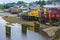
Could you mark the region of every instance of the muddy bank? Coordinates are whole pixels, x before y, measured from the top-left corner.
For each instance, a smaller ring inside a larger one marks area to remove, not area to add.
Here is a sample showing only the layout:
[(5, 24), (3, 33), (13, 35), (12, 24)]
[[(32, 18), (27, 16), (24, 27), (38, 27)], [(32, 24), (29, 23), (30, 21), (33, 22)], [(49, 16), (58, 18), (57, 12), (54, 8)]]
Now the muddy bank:
[(52, 39), (50, 40), (60, 40), (60, 36), (58, 35), (60, 35), (60, 31), (57, 30), (60, 29), (60, 27), (50, 27), (42, 30)]
[(26, 21), (21, 19), (17, 17), (5, 17), (7, 16), (3, 17), (3, 19), (10, 23), (16, 23), (23, 24), (34, 25), (34, 22), (36, 21)]

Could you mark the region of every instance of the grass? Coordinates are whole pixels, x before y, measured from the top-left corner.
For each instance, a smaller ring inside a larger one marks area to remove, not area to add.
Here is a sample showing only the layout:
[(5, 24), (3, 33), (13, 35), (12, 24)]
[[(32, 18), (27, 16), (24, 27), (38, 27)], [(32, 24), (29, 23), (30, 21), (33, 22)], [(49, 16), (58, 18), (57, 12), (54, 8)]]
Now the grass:
[(20, 19), (15, 17), (3, 17), (3, 19), (10, 23), (20, 23)]

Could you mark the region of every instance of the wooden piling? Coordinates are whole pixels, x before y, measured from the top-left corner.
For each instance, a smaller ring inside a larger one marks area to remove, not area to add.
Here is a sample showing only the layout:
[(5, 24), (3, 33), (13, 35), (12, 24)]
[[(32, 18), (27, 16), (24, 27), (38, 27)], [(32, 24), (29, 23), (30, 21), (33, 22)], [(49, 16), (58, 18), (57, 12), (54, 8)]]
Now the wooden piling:
[(39, 32), (40, 26), (40, 24), (35, 22), (34, 25), (34, 30), (37, 32)]
[(6, 36), (10, 37), (11, 33), (11, 27), (10, 26), (6, 26)]
[(27, 30), (27, 26), (24, 24), (22, 24), (22, 33), (26, 34)]

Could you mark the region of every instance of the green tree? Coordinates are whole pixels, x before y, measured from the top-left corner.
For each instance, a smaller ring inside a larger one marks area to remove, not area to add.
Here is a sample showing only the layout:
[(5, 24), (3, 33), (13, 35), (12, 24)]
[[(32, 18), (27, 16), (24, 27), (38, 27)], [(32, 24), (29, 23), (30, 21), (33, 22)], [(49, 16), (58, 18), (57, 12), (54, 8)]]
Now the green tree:
[(19, 1), (18, 0), (17, 5), (20, 5), (24, 3), (23, 1)]
[(13, 7), (16, 3), (14, 1), (13, 3), (10, 3), (6, 4), (10, 7)]
[(0, 4), (0, 9), (3, 9), (3, 4)]
[(52, 4), (52, 1), (47, 1), (47, 4)]
[(46, 4), (47, 3), (43, 0), (43, 2), (42, 0), (40, 6), (42, 6)]
[(18, 0), (17, 5), (21, 6), (25, 6), (26, 7), (27, 6), (26, 3), (27, 2), (19, 1)]
[(14, 6), (14, 4), (17, 4), (13, 2), (14, 3), (10, 3), (4, 4), (4, 9), (7, 9)]
[(8, 9), (9, 7), (6, 3), (4, 6), (4, 9)]
[(41, 1), (36, 1), (36, 3), (40, 5), (41, 3)]

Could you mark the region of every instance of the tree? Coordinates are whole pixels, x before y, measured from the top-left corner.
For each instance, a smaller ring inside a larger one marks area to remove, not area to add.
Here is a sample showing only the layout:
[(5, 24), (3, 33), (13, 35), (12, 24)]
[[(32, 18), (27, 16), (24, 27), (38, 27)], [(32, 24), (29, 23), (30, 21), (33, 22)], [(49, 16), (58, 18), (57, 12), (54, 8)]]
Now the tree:
[(9, 7), (6, 3), (4, 6), (4, 9), (8, 9)]
[(41, 3), (41, 1), (36, 1), (36, 3), (40, 5)]
[(43, 2), (42, 0), (40, 6), (42, 6), (46, 4), (47, 3), (43, 0)]
[(19, 1), (18, 0), (17, 5), (22, 6), (23, 6), (27, 7), (26, 2), (20, 1)]
[(14, 6), (16, 3), (12, 2), (14, 3), (10, 3), (4, 4), (4, 7), (3, 5), (4, 9), (7, 9)]
[(14, 1), (13, 3), (10, 3), (6, 4), (10, 7), (13, 7), (16, 3)]
[(52, 4), (52, 1), (47, 1), (47, 4)]
[(0, 9), (3, 9), (3, 4), (0, 4)]
[(60, 2), (60, 0), (54, 0), (54, 2)]
[(33, 4), (33, 2), (29, 3), (29, 6), (32, 6)]
[(18, 0), (17, 5), (23, 4), (25, 2), (21, 1), (19, 1)]

